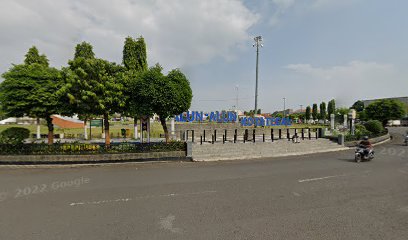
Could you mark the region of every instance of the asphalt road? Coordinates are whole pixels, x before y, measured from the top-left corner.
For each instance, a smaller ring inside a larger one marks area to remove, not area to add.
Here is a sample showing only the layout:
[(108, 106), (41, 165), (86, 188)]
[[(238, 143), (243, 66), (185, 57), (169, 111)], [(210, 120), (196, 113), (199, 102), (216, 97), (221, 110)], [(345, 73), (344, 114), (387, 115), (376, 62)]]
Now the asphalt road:
[(408, 147), (402, 146), (401, 133), (407, 129), (391, 129), (395, 136), (392, 142), (376, 147), (376, 157), (372, 162), (353, 163), (353, 151), (271, 159), (202, 163), (177, 163), (131, 164), (110, 166), (48, 169), (13, 169), (0, 168), (0, 240), (59, 240), (82, 239), (86, 240), (137, 239), (204, 239), (309, 239), (313, 240), (326, 239), (388, 239), (408, 240)]

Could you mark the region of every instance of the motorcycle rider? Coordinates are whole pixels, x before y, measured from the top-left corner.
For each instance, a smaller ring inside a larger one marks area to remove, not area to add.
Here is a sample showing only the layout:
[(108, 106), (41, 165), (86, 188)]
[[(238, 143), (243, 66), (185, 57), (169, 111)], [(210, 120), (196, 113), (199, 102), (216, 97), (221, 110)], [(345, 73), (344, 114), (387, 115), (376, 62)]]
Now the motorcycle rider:
[(359, 143), (359, 147), (363, 148), (364, 150), (364, 154), (367, 156), (370, 152), (371, 151), (373, 150), (373, 147), (370, 141), (369, 140), (368, 136), (364, 136), (362, 141)]

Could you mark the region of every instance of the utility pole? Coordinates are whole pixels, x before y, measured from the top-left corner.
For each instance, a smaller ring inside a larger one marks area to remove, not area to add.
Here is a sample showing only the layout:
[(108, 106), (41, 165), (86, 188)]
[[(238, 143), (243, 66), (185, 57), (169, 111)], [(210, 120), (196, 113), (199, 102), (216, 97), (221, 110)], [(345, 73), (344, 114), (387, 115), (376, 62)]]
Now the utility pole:
[(262, 36), (258, 36), (254, 38), (255, 44), (254, 42), (253, 47), (256, 47), (256, 78), (255, 95), (255, 115), (258, 109), (257, 101), (258, 95), (258, 70), (259, 52), (259, 47), (262, 47)]
[(286, 99), (284, 96), (283, 100), (284, 102), (283, 115), (284, 119), (286, 116)]
[(239, 86), (237, 85), (235, 86), (236, 94), (236, 103), (235, 107), (236, 109), (234, 110), (238, 110), (238, 103), (239, 97), (238, 99), (239, 95), (238, 96), (239, 92)]

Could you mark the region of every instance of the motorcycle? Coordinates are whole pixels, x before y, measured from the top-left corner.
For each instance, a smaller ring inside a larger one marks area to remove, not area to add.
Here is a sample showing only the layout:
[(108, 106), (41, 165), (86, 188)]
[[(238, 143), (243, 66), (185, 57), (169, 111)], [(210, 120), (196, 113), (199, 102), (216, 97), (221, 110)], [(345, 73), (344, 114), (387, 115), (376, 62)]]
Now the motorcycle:
[(365, 148), (359, 147), (357, 147), (355, 151), (355, 161), (358, 163), (362, 161), (371, 161), (374, 157), (374, 152), (371, 148), (367, 153)]

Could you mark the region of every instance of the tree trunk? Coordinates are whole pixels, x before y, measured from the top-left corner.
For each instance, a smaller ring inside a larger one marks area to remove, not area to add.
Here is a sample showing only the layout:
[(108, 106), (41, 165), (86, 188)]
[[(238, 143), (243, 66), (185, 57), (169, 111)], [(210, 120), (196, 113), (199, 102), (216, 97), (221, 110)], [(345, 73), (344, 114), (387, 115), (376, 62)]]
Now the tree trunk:
[(37, 130), (36, 137), (37, 139), (41, 139), (41, 131), (40, 122), (40, 118), (37, 118)]
[(47, 116), (46, 119), (48, 130), (48, 144), (51, 145), (54, 143), (54, 125), (53, 125), (51, 116)]
[(134, 138), (137, 139), (138, 137), (138, 130), (137, 121), (137, 117), (134, 117)]
[(105, 143), (106, 147), (109, 147), (110, 143), (110, 139), (109, 124), (109, 116), (106, 112), (104, 115), (104, 122), (105, 138)]
[(84, 121), (84, 139), (87, 140), (88, 139), (87, 128), (87, 118), (85, 118)]
[(165, 118), (161, 116), (159, 118), (164, 131), (165, 135), (166, 142), (169, 142), (169, 134), (168, 129), (166, 123), (166, 118)]

